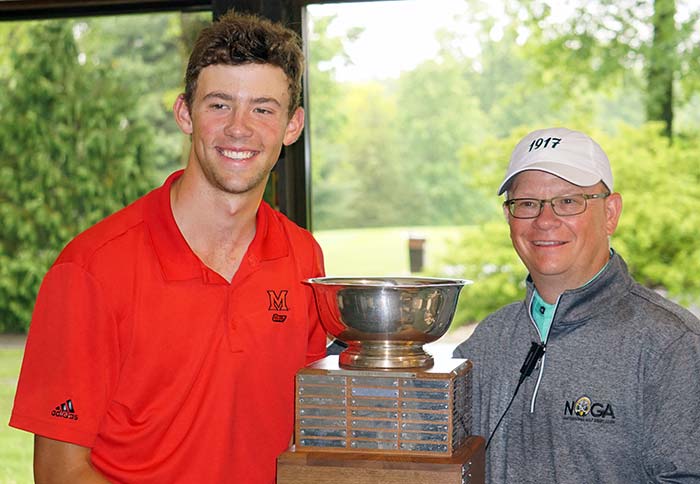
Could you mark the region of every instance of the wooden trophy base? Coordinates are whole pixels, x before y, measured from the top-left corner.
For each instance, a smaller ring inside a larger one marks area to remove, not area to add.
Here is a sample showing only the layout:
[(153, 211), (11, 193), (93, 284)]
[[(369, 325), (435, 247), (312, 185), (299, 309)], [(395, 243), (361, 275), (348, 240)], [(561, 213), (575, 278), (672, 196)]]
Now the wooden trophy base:
[(293, 447), (277, 458), (277, 484), (379, 484), (484, 484), (485, 440), (477, 436), (471, 436), (464, 443), (451, 457), (437, 457), (356, 453), (310, 452), (298, 451)]

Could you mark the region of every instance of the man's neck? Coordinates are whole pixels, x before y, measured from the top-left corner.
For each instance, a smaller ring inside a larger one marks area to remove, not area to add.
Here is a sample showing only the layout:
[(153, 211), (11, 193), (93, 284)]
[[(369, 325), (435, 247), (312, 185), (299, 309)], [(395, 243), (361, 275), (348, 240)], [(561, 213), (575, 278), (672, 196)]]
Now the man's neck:
[(170, 196), (172, 212), (178, 227), (190, 247), (203, 263), (230, 282), (238, 269), (249, 246), (255, 235), (257, 211), (262, 197), (262, 193), (229, 194), (203, 183), (194, 176), (188, 176), (187, 169), (184, 174), (172, 184)]
[(542, 275), (538, 276), (531, 274), (534, 285), (541, 298), (548, 304), (555, 304), (561, 294), (567, 290), (576, 289), (587, 285), (596, 279), (608, 264), (612, 256), (613, 252), (609, 250), (609, 256), (594, 266), (598, 267), (596, 271), (576, 280), (567, 279), (562, 277)]

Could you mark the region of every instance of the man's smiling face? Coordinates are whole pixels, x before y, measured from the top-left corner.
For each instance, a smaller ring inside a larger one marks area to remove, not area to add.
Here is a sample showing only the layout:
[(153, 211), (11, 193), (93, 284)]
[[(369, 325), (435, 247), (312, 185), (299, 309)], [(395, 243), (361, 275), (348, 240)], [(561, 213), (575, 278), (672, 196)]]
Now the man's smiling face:
[[(580, 287), (590, 280), (605, 264), (609, 257), (609, 236), (615, 231), (621, 208), (619, 194), (614, 194), (606, 199), (588, 200), (586, 212), (573, 216), (563, 217), (555, 215), (550, 204), (545, 204), (542, 213), (535, 219), (516, 219), (506, 210), (513, 246), (530, 273), (538, 289), (548, 286), (559, 294), (565, 290)], [(588, 187), (577, 186), (549, 173), (529, 169), (517, 175), (508, 190), (508, 199), (519, 198), (549, 199), (559, 196), (585, 193), (590, 194), (606, 192), (607, 188), (601, 183)]]
[(192, 104), (189, 108), (181, 99), (175, 105), (179, 125), (184, 132), (191, 135), (192, 145), (189, 164), (196, 163), (212, 187), (229, 193), (238, 194), (257, 189), (263, 189), (269, 173), (277, 161), (282, 147), (295, 141), (303, 128), (303, 111), (299, 107), (291, 117), (288, 112), (289, 101), (288, 80), (281, 68), (266, 64), (244, 64), (235, 66), (227, 65), (214, 65), (206, 67), (200, 73)]

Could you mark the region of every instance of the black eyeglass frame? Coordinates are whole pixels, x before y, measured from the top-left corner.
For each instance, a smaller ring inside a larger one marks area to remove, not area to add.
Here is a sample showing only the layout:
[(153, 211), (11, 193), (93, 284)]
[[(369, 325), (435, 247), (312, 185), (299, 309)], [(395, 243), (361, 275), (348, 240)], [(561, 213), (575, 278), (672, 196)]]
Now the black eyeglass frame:
[[(548, 203), (555, 215), (562, 217), (566, 217), (579, 215), (587, 210), (587, 201), (591, 199), (604, 199), (610, 196), (612, 192), (602, 192), (604, 193), (590, 194), (581, 193), (579, 194), (572, 194), (554, 197), (549, 199), (521, 198), (510, 199), (503, 202), (503, 206), (508, 208), (510, 215), (518, 219), (534, 219), (540, 216), (544, 208), (544, 204)], [(579, 212), (571, 214), (559, 214), (555, 208), (554, 201), (578, 196), (582, 197), (584, 201), (583, 209)], [(530, 201), (539, 203), (539, 209), (536, 215), (524, 217), (514, 215), (514, 209), (515, 203), (521, 201)]]

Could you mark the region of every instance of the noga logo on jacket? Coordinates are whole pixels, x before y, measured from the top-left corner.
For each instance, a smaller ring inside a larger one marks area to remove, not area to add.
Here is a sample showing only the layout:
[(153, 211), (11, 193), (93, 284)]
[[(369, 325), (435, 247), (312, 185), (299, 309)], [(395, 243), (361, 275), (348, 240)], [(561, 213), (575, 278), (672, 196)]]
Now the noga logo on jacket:
[(601, 421), (607, 419), (611, 424), (615, 417), (613, 407), (611, 403), (593, 402), (588, 396), (583, 396), (573, 401), (566, 401), (564, 412), (565, 419), (578, 419), (597, 420)]

